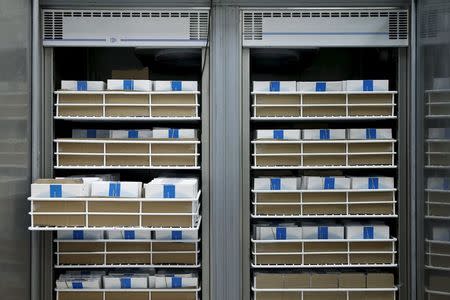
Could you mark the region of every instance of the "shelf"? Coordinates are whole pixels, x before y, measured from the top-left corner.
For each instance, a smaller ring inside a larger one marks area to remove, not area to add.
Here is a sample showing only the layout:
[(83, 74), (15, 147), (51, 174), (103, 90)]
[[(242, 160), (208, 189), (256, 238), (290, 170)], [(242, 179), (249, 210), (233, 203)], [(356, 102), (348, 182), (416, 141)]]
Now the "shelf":
[(190, 300), (200, 300), (201, 288), (179, 288), (177, 289), (55, 289), (57, 300), (81, 300), (85, 297), (90, 300), (101, 300), (124, 299), (131, 298), (134, 300), (173, 300), (177, 299)]
[(140, 116), (134, 117), (100, 117), (78, 116), (69, 116), (63, 117), (55, 116), (54, 119), (57, 120), (61, 120), (84, 121), (198, 121), (202, 119), (199, 117), (181, 117), (183, 116), (175, 117), (170, 116), (166, 117), (138, 117)]

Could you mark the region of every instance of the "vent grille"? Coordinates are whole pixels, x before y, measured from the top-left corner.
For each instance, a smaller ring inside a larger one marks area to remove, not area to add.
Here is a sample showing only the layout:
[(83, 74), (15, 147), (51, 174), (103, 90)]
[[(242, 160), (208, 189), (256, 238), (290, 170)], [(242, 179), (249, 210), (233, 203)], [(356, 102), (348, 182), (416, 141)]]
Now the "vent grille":
[(400, 11), (402, 12), (390, 12), (389, 15), (389, 39), (392, 40), (407, 40), (408, 38), (408, 14), (404, 11)]

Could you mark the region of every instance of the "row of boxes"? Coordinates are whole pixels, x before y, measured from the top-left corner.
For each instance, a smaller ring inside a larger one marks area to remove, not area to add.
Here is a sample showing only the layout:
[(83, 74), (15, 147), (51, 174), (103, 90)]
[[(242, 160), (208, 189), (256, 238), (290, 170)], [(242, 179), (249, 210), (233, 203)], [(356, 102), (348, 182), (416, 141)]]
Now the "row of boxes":
[(302, 81), (298, 82), (294, 81), (253, 81), (253, 92), (295, 92), (297, 91), (302, 92), (328, 92), (351, 91), (389, 91), (389, 80), (346, 80), (344, 81)]
[(38, 179), (31, 186), (31, 197), (38, 198), (65, 198), (88, 197), (102, 197), (125, 198), (141, 198), (143, 194), (142, 189), (144, 186), (144, 198), (178, 198), (195, 199), (198, 194), (198, 179), (194, 178), (172, 178), (162, 177), (156, 178), (144, 185), (140, 182), (120, 181), (102, 181), (102, 178), (98, 177), (91, 178), (85, 177), (86, 178), (44, 179)]
[[(108, 79), (106, 85), (108, 90), (140, 91), (164, 91), (162, 92), (171, 91), (198, 91), (198, 83), (195, 81), (180, 81), (176, 80), (170, 81), (160, 81), (140, 80), (126, 79), (122, 80), (112, 79)], [(78, 91), (101, 91), (105, 90), (105, 83), (102, 81), (67, 81), (63, 80), (61, 83), (61, 90)]]
[(362, 140), (369, 139), (367, 140), (380, 139), (392, 139), (392, 129), (388, 128), (364, 128), (360, 129), (302, 129), (304, 130), (296, 129), (286, 129), (256, 130), (256, 139), (289, 140), (342, 140), (346, 139), (355, 140)]
[(87, 138), (118, 139), (186, 139), (193, 139), (197, 138), (197, 130), (195, 129), (164, 128), (155, 128), (151, 129), (139, 129), (117, 130), (88, 129), (72, 129), (72, 138), (77, 138), (82, 139)]
[(338, 226), (337, 225), (329, 226), (312, 226), (306, 225), (302, 226), (290, 225), (280, 225), (275, 227), (267, 226), (261, 226), (255, 225), (255, 234), (256, 240), (309, 240), (309, 239), (313, 240), (317, 239), (321, 240), (336, 239), (345, 239), (349, 240), (358, 239), (390, 239), (390, 226), (377, 224), (363, 225), (354, 225)]
[(91, 230), (87, 231), (81, 230), (67, 230), (63, 231), (57, 231), (57, 238), (60, 240), (131, 240), (198, 240), (198, 231), (190, 230), (192, 231), (180, 230), (168, 230), (154, 231), (156, 232), (145, 230), (109, 230), (105, 231), (101, 230)]

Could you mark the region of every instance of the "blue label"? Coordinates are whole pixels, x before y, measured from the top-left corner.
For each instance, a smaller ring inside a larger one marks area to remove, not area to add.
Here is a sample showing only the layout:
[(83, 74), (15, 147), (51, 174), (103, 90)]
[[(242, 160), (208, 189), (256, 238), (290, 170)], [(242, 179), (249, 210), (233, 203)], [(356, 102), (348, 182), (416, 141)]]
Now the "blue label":
[(444, 137), (446, 138), (450, 138), (450, 128), (444, 128)]
[(93, 129), (87, 129), (86, 132), (87, 138), (96, 138), (97, 136), (96, 134), (97, 130)]
[(179, 129), (171, 128), (169, 129), (168, 130), (168, 137), (171, 138), (179, 138)]
[(280, 81), (271, 81), (270, 83), (269, 90), (272, 91), (276, 92), (280, 91)]
[(92, 273), (88, 270), (81, 270), (80, 273), (82, 275), (89, 275)]
[(335, 178), (333, 177), (325, 177), (324, 180), (324, 189), (335, 189)]
[(73, 240), (83, 240), (84, 238), (84, 232), (81, 230), (75, 230), (72, 232), (72, 236)]
[(326, 82), (316, 82), (316, 85), (315, 90), (319, 92), (323, 92), (326, 91)]
[(445, 190), (449, 190), (450, 188), (450, 178), (446, 177), (444, 178), (443, 179), (443, 189)]
[(320, 129), (320, 140), (329, 140), (330, 138), (330, 130), (328, 129)]
[(50, 188), (49, 186), (50, 192), (50, 198), (58, 198), (62, 197), (62, 185), (60, 184), (50, 184)]
[(134, 81), (132, 80), (123, 80), (123, 90), (129, 91), (134, 90)]
[(83, 289), (83, 283), (78, 281), (73, 281), (72, 284), (72, 288), (75, 289)]
[(374, 230), (373, 226), (364, 226), (363, 231), (363, 238), (366, 239), (374, 239)]
[(182, 231), (175, 230), (171, 232), (171, 236), (172, 240), (182, 240)]
[(131, 278), (120, 278), (121, 289), (130, 289), (131, 287)]
[(273, 130), (273, 139), (277, 139), (280, 140), (284, 139), (284, 131), (282, 130)]
[(378, 189), (379, 187), (379, 178), (375, 177), (369, 177), (368, 180), (368, 189)]
[(279, 240), (286, 240), (286, 235), (287, 237), (286, 231), (287, 231), (285, 227), (277, 227), (276, 230), (276, 239)]
[(373, 91), (373, 80), (363, 80), (363, 91)]
[(318, 239), (328, 239), (328, 227), (326, 226), (319, 226), (318, 229)]
[(120, 197), (121, 191), (120, 183), (110, 183), (109, 186), (109, 196), (112, 197)]
[(77, 91), (87, 91), (87, 81), (77, 81)]
[(131, 230), (125, 230), (124, 233), (124, 239), (130, 240), (134, 240), (135, 238), (135, 231)]
[(377, 133), (375, 128), (367, 128), (366, 131), (366, 139), (377, 139)]
[(271, 178), (270, 181), (270, 190), (281, 190), (281, 178)]
[(182, 286), (182, 278), (180, 277), (172, 277), (172, 282), (171, 287), (174, 288), (181, 288)]
[(138, 130), (128, 130), (128, 138), (138, 138)]
[(182, 91), (182, 82), (180, 81), (171, 81), (171, 87), (172, 91)]
[(164, 184), (163, 187), (163, 198), (175, 198), (175, 193), (176, 193), (175, 189), (175, 185), (171, 184)]

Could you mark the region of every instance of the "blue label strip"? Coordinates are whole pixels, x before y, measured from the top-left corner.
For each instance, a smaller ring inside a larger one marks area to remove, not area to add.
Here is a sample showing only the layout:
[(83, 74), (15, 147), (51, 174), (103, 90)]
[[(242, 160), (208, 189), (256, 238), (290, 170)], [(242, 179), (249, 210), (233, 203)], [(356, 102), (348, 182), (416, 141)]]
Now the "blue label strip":
[(123, 90), (130, 91), (134, 90), (134, 81), (132, 80), (123, 80)]
[(83, 240), (84, 238), (84, 232), (81, 230), (74, 230), (72, 233), (72, 239), (75, 240)]
[(270, 91), (279, 92), (280, 90), (280, 81), (271, 81), (270, 84), (269, 89)]
[(373, 80), (363, 80), (363, 91), (373, 91)]
[(326, 91), (326, 82), (316, 82), (316, 85), (315, 90), (319, 92), (323, 92)]
[(135, 238), (135, 231), (131, 230), (125, 230), (124, 233), (124, 239), (129, 240), (134, 240)]
[(277, 139), (280, 140), (284, 139), (284, 131), (282, 130), (273, 130), (273, 139)]
[(50, 184), (49, 190), (50, 194), (50, 198), (58, 198), (62, 197), (62, 185), (60, 184)]
[(172, 240), (182, 240), (182, 231), (176, 230), (175, 230), (171, 232), (171, 236)]
[(172, 91), (182, 91), (182, 82), (180, 81), (172, 81), (171, 83), (171, 87)]
[(450, 178), (446, 177), (444, 178), (443, 179), (443, 189), (445, 190), (449, 190), (450, 188)]
[(367, 128), (366, 131), (366, 139), (377, 139), (377, 133), (375, 128)]
[(127, 278), (127, 277), (125, 278), (120, 278), (121, 289), (130, 289), (131, 287), (131, 278)]
[(163, 187), (163, 198), (175, 198), (176, 190), (175, 185), (171, 184), (164, 184)]
[(363, 238), (366, 239), (374, 239), (374, 230), (373, 226), (365, 226), (363, 229)]
[(168, 137), (171, 138), (175, 138), (175, 139), (179, 138), (179, 129), (171, 128), (169, 129), (168, 130)]
[(181, 288), (182, 286), (182, 278), (180, 277), (172, 277), (172, 282), (171, 287), (174, 288)]
[(87, 138), (96, 138), (97, 136), (96, 134), (97, 130), (93, 129), (88, 129), (87, 128), (86, 133)]
[(128, 138), (138, 138), (138, 130), (128, 130)]
[(121, 193), (121, 190), (120, 183), (110, 183), (109, 186), (109, 196), (112, 197), (120, 197)]
[(281, 190), (281, 178), (271, 178), (270, 181), (270, 190)]
[(77, 91), (87, 91), (87, 81), (77, 81)]
[(286, 240), (287, 236), (287, 229), (284, 227), (277, 227), (276, 230), (276, 239), (279, 240)]
[(328, 227), (326, 226), (319, 226), (318, 229), (318, 239), (328, 239)]
[(329, 189), (335, 189), (335, 178), (333, 177), (325, 177), (324, 180), (324, 189), (328, 190)]
[(320, 140), (329, 140), (330, 138), (330, 130), (328, 129), (320, 129)]
[(369, 177), (368, 180), (368, 189), (378, 189), (379, 187), (379, 178), (375, 177)]
[(83, 283), (79, 281), (73, 281), (72, 284), (72, 288), (75, 289), (83, 289)]

